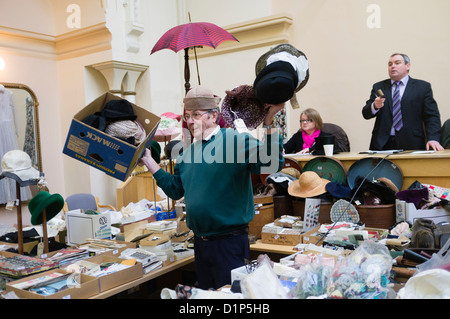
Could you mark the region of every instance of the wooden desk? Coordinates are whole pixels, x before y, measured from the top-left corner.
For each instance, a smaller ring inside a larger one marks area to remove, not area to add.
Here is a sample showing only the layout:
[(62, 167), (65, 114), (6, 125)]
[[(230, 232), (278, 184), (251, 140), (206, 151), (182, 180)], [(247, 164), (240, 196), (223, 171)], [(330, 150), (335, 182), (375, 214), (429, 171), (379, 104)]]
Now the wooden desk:
[[(447, 188), (450, 188), (450, 150), (447, 149), (443, 151), (426, 154), (413, 154), (409, 151), (390, 155), (386, 158), (398, 166), (403, 174), (403, 184), (402, 189), (406, 189), (416, 180), (421, 183), (434, 185)], [(333, 157), (341, 162), (347, 171), (347, 173), (352, 164), (361, 159), (369, 157), (374, 157), (383, 158), (387, 154), (361, 154), (353, 152), (335, 154)], [(294, 155), (289, 157), (299, 162), (302, 167), (315, 156)]]
[(121, 285), (100, 293), (90, 298), (91, 299), (103, 299), (117, 294), (124, 291), (132, 288), (163, 275), (193, 262), (194, 260), (194, 255), (186, 258), (174, 262), (157, 270), (144, 274), (144, 276), (135, 280), (131, 281)]
[(295, 246), (283, 245), (279, 245), (262, 243), (262, 241), (258, 239), (255, 243), (250, 245), (250, 250), (253, 251), (264, 253), (270, 253), (283, 254), (290, 255), (296, 253), (296, 252), (297, 251), (293, 250)]

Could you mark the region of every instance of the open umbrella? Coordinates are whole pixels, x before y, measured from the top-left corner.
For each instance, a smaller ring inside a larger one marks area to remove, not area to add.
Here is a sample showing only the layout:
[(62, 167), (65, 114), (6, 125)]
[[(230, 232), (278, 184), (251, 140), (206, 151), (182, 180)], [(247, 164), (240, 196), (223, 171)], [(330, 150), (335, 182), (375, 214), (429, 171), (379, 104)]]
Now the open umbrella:
[[(206, 22), (192, 22), (180, 25), (172, 28), (165, 33), (157, 42), (152, 49), (151, 54), (163, 49), (169, 49), (175, 52), (179, 52), (181, 50), (185, 49), (185, 89), (187, 93), (190, 88), (190, 73), (188, 61), (189, 57), (188, 52), (189, 48), (194, 48), (195, 57), (197, 66), (197, 75), (198, 73), (198, 65), (195, 47), (204, 46), (215, 48), (224, 41), (230, 40), (234, 41), (238, 41), (234, 36), (222, 28), (214, 24)], [(198, 80), (200, 85), (200, 77), (198, 74)]]

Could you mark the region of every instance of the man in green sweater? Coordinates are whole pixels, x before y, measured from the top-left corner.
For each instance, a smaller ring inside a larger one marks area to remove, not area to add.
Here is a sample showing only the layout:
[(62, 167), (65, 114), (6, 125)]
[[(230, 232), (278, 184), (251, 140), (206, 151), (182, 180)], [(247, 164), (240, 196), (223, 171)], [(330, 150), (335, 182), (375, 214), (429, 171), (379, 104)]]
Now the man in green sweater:
[(153, 160), (148, 149), (141, 161), (153, 175), (158, 184), (169, 197), (176, 200), (184, 197), (186, 208), (186, 217), (187, 225), (194, 233), (194, 247), (198, 284), (201, 289), (218, 288), (231, 283), (231, 270), (244, 265), (244, 260), (249, 258), (248, 224), (253, 218), (255, 213), (251, 180), (251, 174), (270, 174), (281, 170), (284, 164), (282, 152), (282, 142), (277, 129), (271, 127), (274, 115), (284, 107), (284, 103), (277, 105), (266, 105), (267, 111), (264, 122), (266, 130), (263, 142), (246, 133), (240, 133), (233, 129), (219, 128), (218, 121), (220, 113), (219, 104), (220, 98), (206, 88), (199, 86), (190, 90), (186, 95), (184, 100), (186, 124), (195, 141), (177, 157), (173, 175), (166, 172)]

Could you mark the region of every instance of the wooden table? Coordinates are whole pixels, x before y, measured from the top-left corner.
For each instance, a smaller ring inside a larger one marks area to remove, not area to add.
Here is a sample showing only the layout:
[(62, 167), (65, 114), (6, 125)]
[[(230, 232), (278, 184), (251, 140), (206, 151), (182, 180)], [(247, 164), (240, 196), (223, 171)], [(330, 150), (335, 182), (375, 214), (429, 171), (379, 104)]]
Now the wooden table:
[(119, 293), (137, 286), (151, 280), (170, 272), (177, 269), (194, 262), (194, 255), (186, 258), (174, 262), (157, 270), (144, 274), (144, 276), (135, 280), (131, 281), (121, 285), (100, 293), (90, 298), (91, 299), (102, 299), (110, 297)]
[[(407, 189), (413, 182), (417, 180), (421, 183), (434, 185), (446, 188), (450, 188), (450, 149), (445, 149), (447, 150), (432, 153), (420, 154), (414, 154), (414, 152), (408, 151), (389, 155), (387, 159), (397, 165), (400, 169), (403, 175), (403, 184), (402, 189)], [(345, 168), (347, 172), (353, 163), (361, 159), (369, 157), (374, 157), (383, 158), (388, 154), (362, 154), (354, 152), (345, 152), (333, 155), (333, 157), (341, 162)], [(306, 163), (314, 157), (310, 155), (290, 155), (289, 158), (294, 159), (303, 167)]]
[[(110, 297), (127, 290), (137, 286), (151, 280), (189, 264), (194, 262), (194, 255), (186, 258), (176, 261), (170, 264), (159, 269), (146, 274), (142, 277), (100, 293), (90, 298), (91, 299), (104, 299)], [(252, 251), (264, 253), (272, 253), (286, 255), (290, 255), (296, 253), (293, 249), (295, 246), (278, 245), (270, 244), (264, 244), (259, 240), (255, 243), (250, 245), (251, 252)]]

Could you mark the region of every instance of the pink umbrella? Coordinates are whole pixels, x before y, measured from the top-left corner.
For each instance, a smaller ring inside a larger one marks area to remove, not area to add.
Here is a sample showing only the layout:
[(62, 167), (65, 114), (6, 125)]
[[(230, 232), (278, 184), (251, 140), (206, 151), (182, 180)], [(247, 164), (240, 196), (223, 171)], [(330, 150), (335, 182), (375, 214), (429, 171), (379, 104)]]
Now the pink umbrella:
[[(188, 52), (189, 47), (194, 49), (197, 67), (197, 75), (198, 73), (198, 64), (195, 49), (195, 47), (204, 46), (215, 48), (224, 41), (230, 40), (234, 41), (238, 41), (235, 37), (225, 30), (214, 24), (205, 22), (197, 22), (193, 23), (188, 23), (174, 27), (169, 30), (160, 38), (152, 49), (151, 54), (163, 49), (169, 49), (175, 52), (178, 52), (183, 49), (185, 50), (185, 85), (186, 93), (190, 88), (189, 80), (190, 74), (188, 60), (189, 59)], [(199, 85), (200, 83), (200, 78), (198, 74)]]

